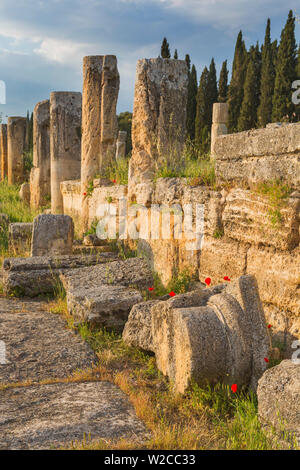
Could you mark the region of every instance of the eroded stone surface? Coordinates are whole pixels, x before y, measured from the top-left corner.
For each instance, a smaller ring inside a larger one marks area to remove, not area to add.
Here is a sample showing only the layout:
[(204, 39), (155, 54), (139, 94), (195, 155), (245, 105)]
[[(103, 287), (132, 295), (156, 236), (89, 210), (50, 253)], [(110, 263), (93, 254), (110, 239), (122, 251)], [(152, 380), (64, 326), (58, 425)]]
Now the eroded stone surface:
[(300, 445), (300, 364), (296, 364), (289, 360), (285, 360), (278, 365), (266, 371), (259, 381), (257, 393), (258, 395), (258, 413), (262, 424), (275, 427), (279, 433), (285, 431), (293, 434), (298, 441), (298, 445)]
[(36, 382), (51, 378), (63, 378), (70, 375), (78, 369), (89, 368), (97, 363), (96, 357), (89, 346), (82, 339), (79, 335), (67, 328), (66, 322), (60, 316), (47, 312), (47, 304), (25, 300), (5, 299), (0, 299), (0, 339), (6, 344), (6, 356), (7, 364), (0, 365), (0, 383), (22, 382), (28, 380)]
[(124, 438), (132, 440), (144, 440), (146, 433), (145, 425), (136, 417), (133, 407), (129, 402), (126, 396), (113, 384), (106, 382), (92, 382), (88, 383), (63, 383), (4, 390), (0, 392), (1, 399), (0, 404), (0, 449), (18, 450), (23, 449), (50, 449), (70, 446), (72, 441), (77, 441), (103, 439), (117, 439)]
[(72, 218), (67, 215), (42, 214), (34, 218), (32, 239), (31, 256), (53, 256), (68, 255), (72, 254), (73, 241), (74, 235), (74, 224)]
[(24, 252), (30, 252), (33, 227), (33, 223), (10, 223), (9, 226), (9, 244), (12, 251), (16, 254)]
[(1, 180), (3, 180), (6, 176), (7, 178), (7, 164), (8, 166), (7, 157), (7, 124), (0, 124), (0, 149), (1, 169)]
[(8, 183), (10, 184), (23, 183), (24, 179), (24, 159), (23, 155), (25, 150), (26, 126), (26, 118), (20, 117), (8, 117), (7, 128), (7, 145), (8, 151), (7, 155), (8, 163)]

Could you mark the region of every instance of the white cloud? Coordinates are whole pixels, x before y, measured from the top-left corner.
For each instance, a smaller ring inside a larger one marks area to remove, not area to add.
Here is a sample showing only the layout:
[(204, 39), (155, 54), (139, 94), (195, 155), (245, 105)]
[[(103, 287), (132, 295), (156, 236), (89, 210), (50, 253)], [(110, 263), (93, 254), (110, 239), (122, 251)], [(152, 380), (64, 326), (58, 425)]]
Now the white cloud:
[(39, 47), (34, 49), (34, 53), (41, 56), (48, 61), (67, 65), (76, 66), (80, 60), (81, 62), (83, 55), (94, 54), (98, 48), (95, 44), (81, 43), (75, 42), (70, 40), (62, 39), (44, 38)]

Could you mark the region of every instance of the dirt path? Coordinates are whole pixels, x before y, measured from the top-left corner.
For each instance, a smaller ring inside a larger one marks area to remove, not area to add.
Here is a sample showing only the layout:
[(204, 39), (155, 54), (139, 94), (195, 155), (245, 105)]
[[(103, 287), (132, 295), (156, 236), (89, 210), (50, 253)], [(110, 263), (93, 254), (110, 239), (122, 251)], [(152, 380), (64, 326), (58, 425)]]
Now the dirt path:
[[(97, 358), (87, 344), (74, 332), (67, 328), (65, 321), (60, 316), (46, 312), (47, 306), (44, 302), (0, 298), (0, 349), (3, 357), (3, 344), (6, 350), (6, 363), (0, 365), (0, 449), (48, 449), (67, 445), (73, 441), (82, 441), (85, 435), (92, 439), (137, 438), (141, 439), (146, 433), (143, 423), (138, 419), (132, 406), (125, 395), (114, 385), (108, 382), (88, 382), (83, 379), (76, 383), (67, 381), (72, 374), (89, 369), (97, 365)], [(15, 388), (13, 384), (29, 381), (29, 385)], [(41, 380), (49, 384), (40, 384)], [(10, 384), (7, 388), (2, 386)]]

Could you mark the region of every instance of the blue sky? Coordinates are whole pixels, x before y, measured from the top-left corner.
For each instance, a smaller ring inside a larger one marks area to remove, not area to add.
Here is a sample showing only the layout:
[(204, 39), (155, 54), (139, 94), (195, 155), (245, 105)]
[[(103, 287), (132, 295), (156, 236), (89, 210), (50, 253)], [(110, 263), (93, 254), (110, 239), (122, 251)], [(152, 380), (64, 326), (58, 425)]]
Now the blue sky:
[[(204, 67), (214, 57), (219, 71), (222, 61), (227, 59), (231, 65), (237, 33), (242, 28), (247, 46), (258, 41), (263, 42), (266, 20), (270, 16), (272, 24), (272, 39), (279, 38), (281, 30), (285, 23), (290, 8), (300, 15), (300, 1), (263, 0), (95, 0), (0, 0), (0, 79), (5, 81), (7, 89), (7, 105), (0, 105), (0, 110), (6, 122), (6, 115), (25, 115), (28, 108), (31, 112), (37, 102), (49, 97), (50, 91), (82, 91), (82, 57), (86, 55), (100, 54), (116, 54), (121, 78), (118, 111), (132, 110), (136, 61), (140, 58), (158, 57), (162, 39), (165, 35), (170, 43), (172, 54), (177, 47), (180, 59), (189, 53), (199, 75)], [(300, 42), (300, 24), (296, 24), (297, 41)]]

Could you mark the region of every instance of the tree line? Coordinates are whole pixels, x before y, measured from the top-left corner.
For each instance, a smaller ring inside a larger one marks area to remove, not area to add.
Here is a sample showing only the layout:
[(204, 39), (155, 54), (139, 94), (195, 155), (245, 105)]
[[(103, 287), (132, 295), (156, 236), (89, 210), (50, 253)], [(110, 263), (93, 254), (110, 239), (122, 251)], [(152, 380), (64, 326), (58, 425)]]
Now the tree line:
[[(298, 48), (295, 36), (295, 18), (292, 10), (290, 11), (279, 42), (271, 39), (271, 20), (267, 20), (264, 42), (260, 48), (258, 41), (247, 50), (241, 30), (238, 35), (235, 47), (230, 84), (228, 80), (229, 73), (226, 60), (223, 62), (218, 81), (215, 63), (213, 58), (209, 66), (203, 68), (198, 85), (197, 73), (195, 65), (191, 65), (190, 55), (185, 56), (189, 75), (187, 113), (187, 135), (190, 140), (195, 142), (201, 152), (208, 152), (210, 145), (210, 133), (212, 122), (212, 110), (214, 102), (229, 102), (229, 117), (228, 128), (229, 132), (238, 132), (263, 127), (272, 122), (295, 122), (300, 120), (300, 105), (296, 106), (292, 101), (292, 84), (295, 80), (300, 79), (300, 44)], [(170, 47), (165, 37), (162, 42), (160, 57), (165, 58), (171, 58)], [(178, 53), (175, 49), (174, 59), (178, 59)]]

